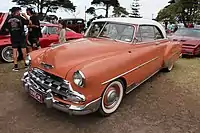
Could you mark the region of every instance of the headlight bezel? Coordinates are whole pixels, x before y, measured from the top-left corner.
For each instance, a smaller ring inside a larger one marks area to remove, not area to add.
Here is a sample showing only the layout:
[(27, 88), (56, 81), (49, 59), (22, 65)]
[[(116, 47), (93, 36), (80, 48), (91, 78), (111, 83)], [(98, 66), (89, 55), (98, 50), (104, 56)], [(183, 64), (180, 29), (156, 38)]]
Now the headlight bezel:
[(74, 72), (73, 77), (73, 81), (76, 86), (77, 84), (77, 86), (82, 88), (85, 87), (85, 75), (83, 73), (83, 71), (82, 73), (79, 69), (78, 71)]

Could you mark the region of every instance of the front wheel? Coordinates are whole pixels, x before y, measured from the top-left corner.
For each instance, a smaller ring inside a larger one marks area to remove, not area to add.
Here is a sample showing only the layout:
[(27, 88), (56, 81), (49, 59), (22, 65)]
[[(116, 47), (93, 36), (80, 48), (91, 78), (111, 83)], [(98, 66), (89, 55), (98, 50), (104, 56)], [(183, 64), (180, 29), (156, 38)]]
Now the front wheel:
[(107, 86), (102, 96), (101, 104), (99, 110), (100, 114), (103, 116), (108, 116), (113, 113), (117, 110), (123, 98), (124, 92), (124, 86), (122, 81), (118, 80), (114, 81)]
[(6, 62), (10, 63), (13, 62), (13, 51), (12, 46), (6, 46), (2, 48), (0, 52), (1, 52), (1, 59)]
[(174, 65), (174, 62), (171, 60), (169, 60), (168, 63), (167, 63), (165, 68), (164, 69), (165, 72), (169, 72), (173, 69)]

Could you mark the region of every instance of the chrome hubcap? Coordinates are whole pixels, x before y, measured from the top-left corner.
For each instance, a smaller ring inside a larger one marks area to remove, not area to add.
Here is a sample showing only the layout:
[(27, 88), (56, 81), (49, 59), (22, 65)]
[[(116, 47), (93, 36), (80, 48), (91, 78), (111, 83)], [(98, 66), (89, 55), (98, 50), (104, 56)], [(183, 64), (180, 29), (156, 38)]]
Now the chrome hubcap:
[(173, 63), (171, 61), (168, 68), (170, 71), (171, 71), (173, 67)]
[(3, 54), (3, 58), (7, 61), (12, 61), (13, 59), (13, 55), (12, 48), (8, 47), (7, 47), (3, 53), (1, 54)]
[(117, 86), (113, 87), (110, 87), (106, 94), (104, 101), (104, 104), (107, 109), (111, 109), (112, 108), (116, 105), (119, 98), (119, 92), (118, 94), (119, 89), (118, 91), (119, 87)]

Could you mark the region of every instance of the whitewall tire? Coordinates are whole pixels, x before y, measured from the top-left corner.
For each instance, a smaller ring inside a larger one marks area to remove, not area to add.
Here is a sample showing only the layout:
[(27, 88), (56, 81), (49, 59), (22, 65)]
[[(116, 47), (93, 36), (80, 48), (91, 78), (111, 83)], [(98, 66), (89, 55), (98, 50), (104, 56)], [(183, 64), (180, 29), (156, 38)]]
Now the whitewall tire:
[(125, 88), (124, 90), (124, 87), (123, 82), (121, 80), (117, 80), (115, 81), (114, 81), (107, 86), (102, 96), (101, 102), (100, 106), (99, 111), (102, 116), (108, 116), (116, 111), (120, 105), (123, 98)]
[(13, 53), (12, 46), (8, 45), (10, 46), (6, 46), (2, 48), (1, 47), (0, 53), (1, 51), (1, 59), (6, 62), (10, 63), (13, 62)]

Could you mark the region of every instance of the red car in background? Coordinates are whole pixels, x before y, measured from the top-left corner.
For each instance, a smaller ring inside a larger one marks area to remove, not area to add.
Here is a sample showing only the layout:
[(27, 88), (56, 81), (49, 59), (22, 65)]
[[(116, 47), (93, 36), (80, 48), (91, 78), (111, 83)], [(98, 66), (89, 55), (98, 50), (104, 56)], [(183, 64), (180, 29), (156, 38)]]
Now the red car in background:
[[(42, 23), (41, 25), (43, 37), (38, 40), (40, 40), (40, 44), (41, 48), (44, 48), (50, 46), (50, 44), (54, 43), (58, 43), (58, 34), (59, 26), (55, 24), (47, 23), (46, 24)], [(83, 35), (79, 33), (77, 33), (74, 31), (68, 28), (66, 28), (66, 39), (68, 40), (79, 39), (83, 37)]]
[[(10, 36), (8, 32), (5, 29), (4, 24), (6, 20), (8, 17), (8, 13), (0, 13), (0, 57), (3, 61), (8, 62), (13, 62), (12, 53), (12, 49), (10, 40)], [(57, 32), (59, 27), (58, 25), (44, 22), (41, 22), (41, 25), (43, 37), (39, 40), (41, 48), (44, 48), (50, 46), (50, 44), (54, 43), (58, 43), (58, 36)], [(83, 35), (72, 30), (68, 28), (66, 28), (66, 39), (68, 40), (79, 39), (83, 37)]]
[(182, 55), (189, 55), (193, 56), (200, 55), (200, 29), (194, 28), (180, 28), (180, 29), (170, 36), (169, 37), (170, 40), (174, 41), (178, 41), (182, 43)]

